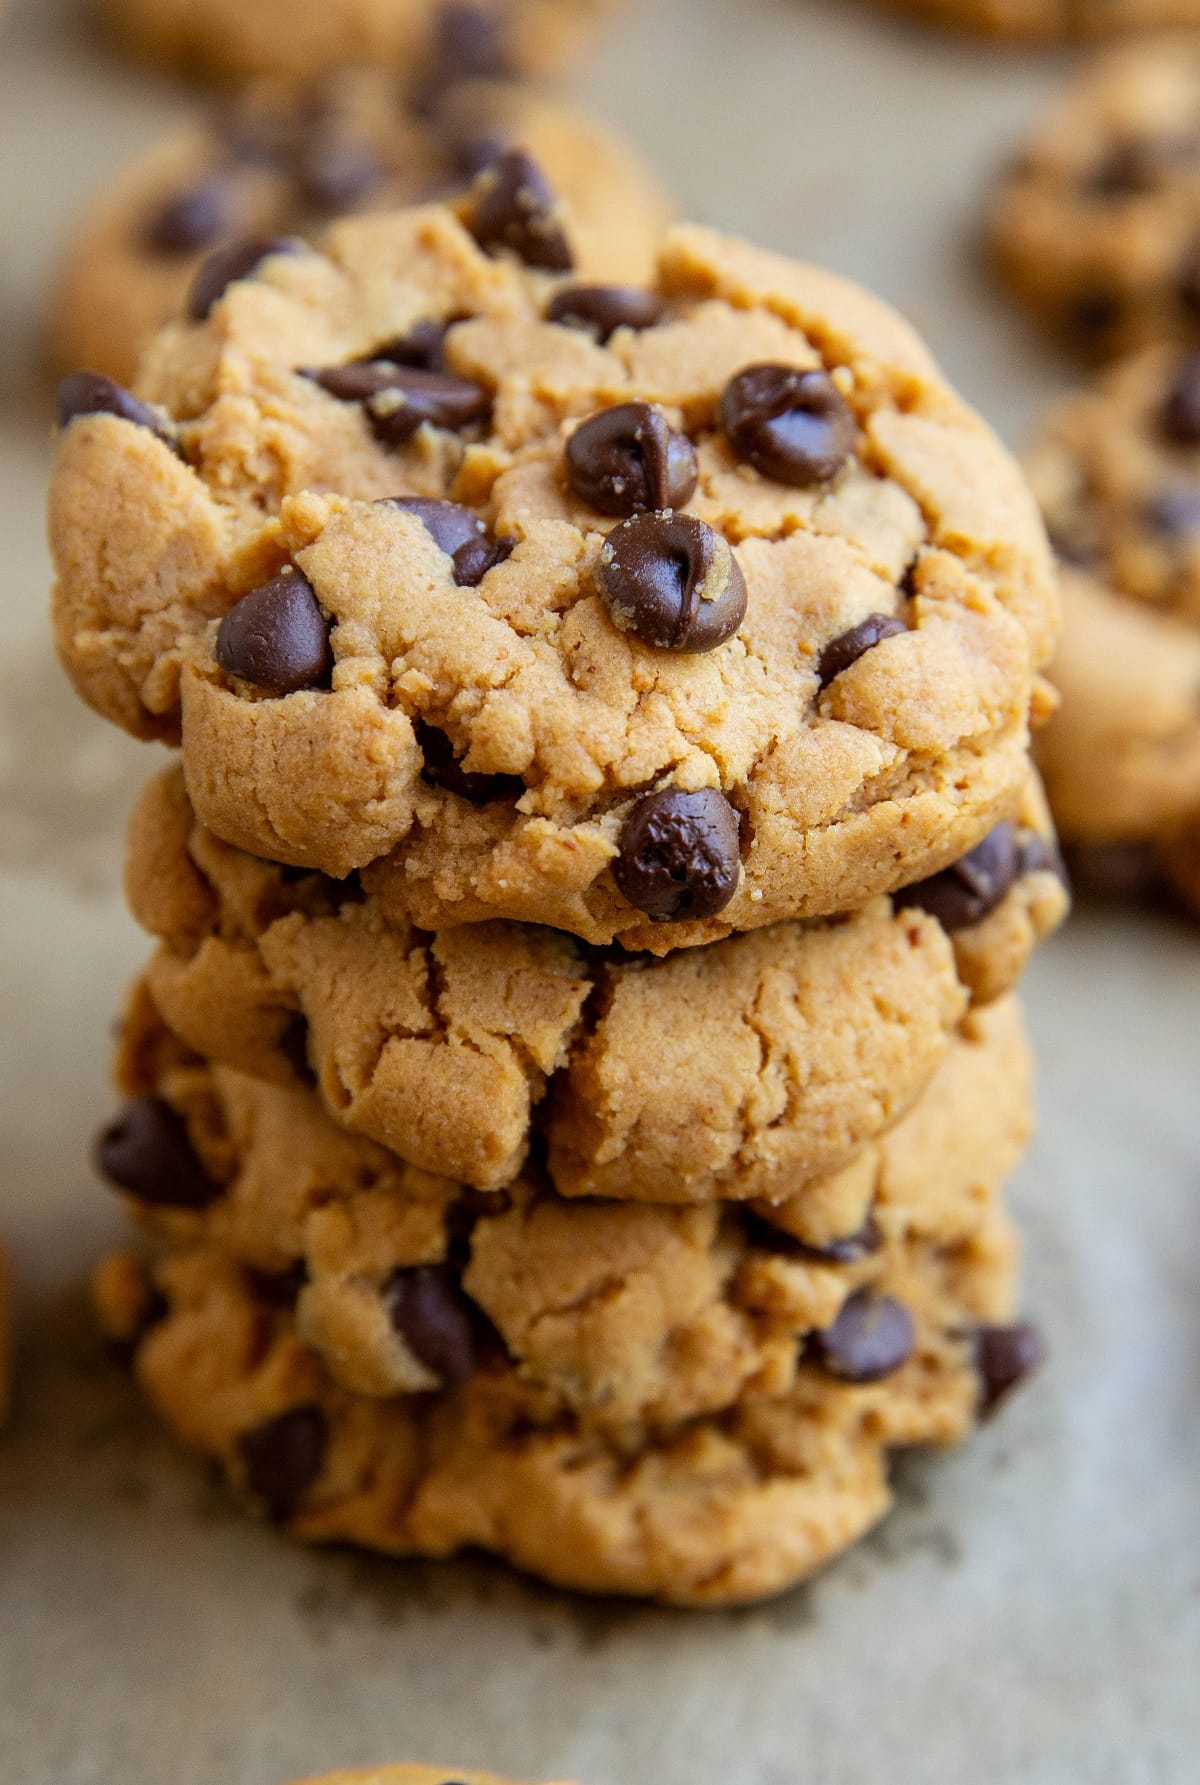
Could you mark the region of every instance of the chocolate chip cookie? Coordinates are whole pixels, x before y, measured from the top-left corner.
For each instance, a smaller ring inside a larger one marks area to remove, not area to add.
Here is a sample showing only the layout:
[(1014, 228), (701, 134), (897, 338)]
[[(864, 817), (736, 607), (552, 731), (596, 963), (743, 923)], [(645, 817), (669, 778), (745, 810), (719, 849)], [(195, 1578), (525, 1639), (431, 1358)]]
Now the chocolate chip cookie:
[(965, 1243), (994, 1212), (1001, 1187), (1023, 1152), (1030, 1128), (1030, 1063), (1014, 999), (969, 1019), (913, 1111), (841, 1170), (802, 1187), (782, 1207), (674, 1206), (561, 1201), (536, 1164), (502, 1193), (484, 1197), (406, 1164), (393, 1153), (336, 1127), (310, 1089), (271, 1086), (203, 1060), (177, 1043), (143, 989), (127, 1013), (119, 1082), (128, 1102), (96, 1144), (97, 1169), (129, 1198), (140, 1219), (174, 1246), (209, 1245), (242, 1263), (295, 1308), (297, 1331), (342, 1386), (369, 1396), (434, 1393), (465, 1382), (498, 1345), (523, 1380), (553, 1392), (589, 1423), (618, 1430), (633, 1420), (662, 1426), (791, 1390), (803, 1347), (913, 1247), (944, 1251)]
[[(1074, 350), (1102, 358), (1164, 337), (1200, 341), (1200, 45), (1194, 36), (1153, 41), (1107, 53), (1085, 67), (1059, 96), (1000, 180), (992, 197), (988, 229), (994, 261), (1011, 289)], [(1200, 24), (1200, 8), (1189, 4), (1179, 16)]]
[(1042, 41), (1096, 38), (1200, 23), (1200, 0), (886, 0), (887, 4), (935, 25), (1020, 41)]
[(357, 211), (382, 211), (465, 186), (501, 149), (518, 143), (537, 158), (571, 209), (570, 242), (582, 276), (641, 279), (649, 275), (668, 207), (652, 176), (627, 147), (578, 111), (524, 86), (475, 83), (453, 87), (432, 102), (404, 91), (389, 74), (359, 71), (305, 85), (268, 84), (245, 93), (135, 161), (96, 197), (83, 219), (61, 270), (50, 332), (53, 356), (65, 370), (85, 366), (127, 383), (134, 375), (140, 348), (158, 329), (181, 313), (199, 268), (212, 252), (246, 237), (313, 237), (335, 217)]
[(339, 1773), (301, 1782), (300, 1785), (510, 1785), (495, 1775), (460, 1769), (442, 1769), (421, 1765), (401, 1764), (373, 1769)]
[(658, 960), (590, 949), (545, 928), (496, 923), (426, 934), (392, 912), (367, 875), (350, 885), (278, 868), (220, 843), (195, 822), (176, 773), (148, 787), (132, 825), (127, 887), (134, 915), (164, 942), (148, 968), (148, 986), (170, 1026), (199, 1053), (279, 1084), (314, 1078), (329, 1114), (342, 1126), (383, 1143), (416, 1165), (494, 1191), (518, 1173), (535, 1134), (559, 1193), (673, 1202), (782, 1197), (804, 1180), (836, 1168), (910, 1106), (937, 1067), (972, 998), (994, 998), (1014, 984), (1033, 945), (1065, 915), (1066, 895), (1044, 812), (1030, 787), (1020, 824), (1003, 826), (952, 870), (834, 923), (782, 926)]
[(237, 82), (265, 75), (309, 76), (339, 65), (380, 65), (409, 75), (417, 68), (427, 79), (521, 73), (543, 74), (562, 69), (614, 7), (614, 0), (257, 0), (250, 6), (231, 0), (101, 0), (101, 16), (112, 36), (140, 58), (170, 65), (196, 77)]
[(1005, 1218), (997, 1212), (967, 1241), (949, 1249), (909, 1246), (807, 1346), (790, 1392), (660, 1430), (635, 1421), (617, 1435), (573, 1414), (556, 1393), (532, 1386), (500, 1355), (489, 1356), (453, 1391), (379, 1399), (351, 1393), (336, 1383), (300, 1334), (287, 1300), (213, 1248), (177, 1254), (147, 1273), (128, 1254), (109, 1260), (96, 1281), (100, 1315), (112, 1339), (133, 1353), (137, 1377), (159, 1414), (182, 1442), (218, 1464), (244, 1500), (303, 1540), (349, 1542), (393, 1554), (446, 1556), (465, 1548), (490, 1550), (560, 1585), (696, 1605), (736, 1604), (780, 1591), (811, 1573), (867, 1531), (888, 1510), (888, 1457), (893, 1448), (956, 1443), (1036, 1359), (1036, 1340), (1011, 1321), (1014, 1242)]
[(51, 504), (57, 643), (83, 697), (138, 735), (182, 740), (189, 789), (201, 819), (223, 839), (273, 860), (340, 876), (379, 863), (393, 903), (426, 929), (506, 917), (659, 954), (783, 920), (836, 914), (950, 867), (1018, 808), (1031, 721), (1046, 711), (1040, 673), (1057, 633), (1057, 589), (1040, 521), (1016, 468), (893, 313), (844, 281), (692, 227), (667, 234), (653, 289), (580, 287), (560, 206), (535, 165), (517, 153), (494, 163), (457, 211), (437, 207), (335, 225), (323, 253), (289, 242), (244, 244), (201, 269), (185, 322), (162, 333), (145, 359), (137, 395), (86, 376), (66, 381), (59, 404), (63, 435)]

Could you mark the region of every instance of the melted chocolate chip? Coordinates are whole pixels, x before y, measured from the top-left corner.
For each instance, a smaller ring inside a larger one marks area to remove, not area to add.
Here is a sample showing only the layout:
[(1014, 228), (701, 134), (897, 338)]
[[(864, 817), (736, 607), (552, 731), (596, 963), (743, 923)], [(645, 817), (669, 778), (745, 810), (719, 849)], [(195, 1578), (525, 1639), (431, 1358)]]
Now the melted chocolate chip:
[(668, 787), (641, 799), (624, 822), (613, 872), (618, 887), (628, 902), (657, 922), (677, 922), (710, 918), (725, 908), (736, 892), (740, 868), (740, 826), (737, 812), (723, 794), (712, 787), (691, 792)]
[(720, 422), (733, 453), (768, 478), (798, 487), (827, 483), (838, 474), (854, 450), (858, 428), (852, 411), (828, 373), (777, 364), (760, 364), (738, 373), (727, 385), (720, 402)]
[(433, 784), (474, 804), (481, 805), (500, 799), (518, 799), (526, 791), (524, 782), (517, 776), (470, 771), (463, 769), (455, 755), (453, 744), (445, 733), (425, 720), (418, 719), (414, 726), (417, 741), (424, 758), (424, 776)]
[(989, 1414), (1043, 1362), (1045, 1345), (1036, 1329), (1026, 1323), (1007, 1326), (986, 1326), (979, 1329), (975, 1343), (976, 1366), (980, 1380), (980, 1405), (983, 1415)]
[[(408, 442), (422, 425), (458, 432), (487, 417), (490, 410), (490, 396), (482, 387), (446, 373), (377, 362), (373, 365), (342, 368), (344, 374), (375, 375), (375, 389), (365, 396), (364, 403), (372, 431), (382, 444), (395, 448)], [(346, 379), (342, 389), (331, 393), (346, 396), (354, 380)], [(330, 390), (326, 375), (319, 375), (317, 381)]]
[(384, 176), (382, 167), (376, 154), (364, 144), (318, 138), (305, 144), (296, 161), (294, 173), (298, 191), (303, 203), (312, 209), (336, 215), (349, 211), (364, 202), (380, 185)]
[(93, 1156), (98, 1170), (118, 1188), (150, 1205), (195, 1210), (207, 1208), (222, 1195), (222, 1186), (209, 1176), (190, 1140), (187, 1127), (181, 1116), (162, 1098), (149, 1094), (133, 1098), (114, 1122), (99, 1135)]
[(417, 1359), (446, 1386), (455, 1386), (469, 1379), (476, 1367), (472, 1306), (444, 1265), (397, 1270), (383, 1292), (393, 1327)]
[(816, 1264), (851, 1264), (876, 1253), (883, 1246), (883, 1236), (873, 1216), (868, 1216), (859, 1231), (821, 1247), (806, 1243), (751, 1209), (742, 1211), (742, 1221), (748, 1242), (755, 1247)]
[(711, 650), (734, 635), (746, 614), (747, 588), (736, 558), (724, 537), (698, 518), (684, 514), (656, 512), (638, 515), (611, 531), (602, 549), (596, 570), (596, 585), (618, 627), (659, 648), (694, 654)]
[(106, 414), (145, 429), (172, 447), (175, 443), (169, 430), (169, 425), (161, 414), (135, 397), (124, 387), (102, 374), (81, 370), (65, 377), (58, 387), (56, 407), (57, 426), (63, 430), (78, 417), (95, 414)]
[(242, 598), (225, 616), (217, 633), (216, 661), (227, 672), (277, 696), (329, 686), (333, 662), (329, 639), (330, 623), (323, 614), (311, 584), (299, 571), (287, 570)]
[(391, 338), (378, 347), (360, 363), (390, 362), (396, 365), (433, 371), (443, 370), (444, 345), (448, 324), (431, 318), (417, 321), (402, 335)]
[(194, 322), (204, 322), (232, 284), (252, 277), (265, 261), (275, 256), (296, 254), (304, 251), (304, 244), (294, 238), (281, 236), (262, 236), (239, 241), (219, 249), (204, 262), (195, 275), (187, 300), (187, 315)]
[(908, 630), (903, 622), (891, 615), (873, 614), (829, 643), (824, 649), (818, 661), (817, 670), (819, 686), (822, 691), (833, 681), (877, 645)]
[(455, 583), (461, 587), (476, 587), (491, 569), (508, 558), (513, 550), (513, 542), (494, 538), (469, 508), (449, 501), (418, 498), (385, 498), (385, 505), (412, 514), (420, 520), (441, 550), (451, 558)]
[(696, 452), (687, 436), (674, 430), (661, 408), (641, 402), (622, 404), (602, 411), (582, 423), (568, 439), (565, 450), (566, 477), (576, 495), (599, 513), (619, 517), (684, 506), (697, 488)]
[(249, 1490), (263, 1502), (272, 1518), (285, 1519), (293, 1512), (322, 1473), (330, 1435), (327, 1419), (320, 1407), (304, 1406), (292, 1409), (263, 1424), (242, 1434), (237, 1445)]
[(652, 328), (661, 321), (664, 311), (664, 302), (658, 295), (644, 288), (618, 285), (574, 285), (557, 292), (547, 308), (546, 315), (549, 322), (579, 329), (590, 334), (601, 344), (607, 343), (614, 333), (623, 328), (639, 332)]
[(527, 265), (555, 272), (570, 272), (574, 263), (570, 245), (559, 221), (557, 197), (538, 164), (522, 150), (508, 150), (480, 174), (473, 191), (473, 202), (467, 225), (478, 244), (488, 253), (510, 252)]
[(1200, 445), (1200, 355), (1190, 355), (1181, 364), (1160, 408), (1160, 426), (1165, 437), (1174, 444), (1192, 447)]
[(182, 256), (197, 253), (210, 247), (233, 227), (235, 219), (235, 194), (228, 180), (217, 176), (211, 176), (174, 195), (159, 206), (147, 220), (143, 237), (146, 247), (153, 253), (165, 256)]
[(895, 1298), (870, 1288), (860, 1288), (849, 1297), (832, 1326), (811, 1336), (809, 1354), (826, 1372), (846, 1381), (863, 1384), (879, 1381), (900, 1369), (912, 1354), (916, 1341), (915, 1324), (907, 1308)]
[(996, 826), (977, 847), (941, 873), (896, 892), (893, 900), (897, 908), (917, 906), (933, 915), (949, 933), (976, 925), (999, 905), (1022, 870), (1021, 853), (1014, 825), (1004, 822)]

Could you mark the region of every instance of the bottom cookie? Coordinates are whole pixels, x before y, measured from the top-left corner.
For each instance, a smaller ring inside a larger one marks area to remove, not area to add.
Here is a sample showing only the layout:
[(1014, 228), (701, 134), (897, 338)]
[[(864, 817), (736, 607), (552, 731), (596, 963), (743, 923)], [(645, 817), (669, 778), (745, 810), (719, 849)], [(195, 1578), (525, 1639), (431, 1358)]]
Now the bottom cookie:
[(443, 1393), (374, 1400), (341, 1388), (301, 1339), (286, 1295), (211, 1247), (180, 1253), (149, 1269), (128, 1253), (107, 1260), (96, 1280), (103, 1327), (132, 1357), (137, 1377), (161, 1418), (182, 1442), (218, 1464), (237, 1494), (302, 1540), (353, 1544), (393, 1555), (445, 1557), (466, 1549), (489, 1551), (560, 1586), (706, 1607), (752, 1601), (797, 1584), (863, 1535), (889, 1510), (888, 1464), (895, 1447), (955, 1445), (1034, 1362), (1037, 1347), (1028, 1329), (1007, 1326), (1015, 1284), (1015, 1241), (1009, 1223), (997, 1210), (968, 1239), (949, 1247), (915, 1246), (891, 1258), (885, 1275), (846, 1304), (833, 1326), (810, 1339), (790, 1391), (660, 1431), (633, 1420), (619, 1430), (592, 1426), (553, 1392), (529, 1384), (496, 1351), (462, 1386)]
[(506, 1781), (493, 1774), (474, 1771), (449, 1770), (414, 1764), (399, 1764), (375, 1769), (346, 1771), (298, 1782), (298, 1785), (518, 1785), (517, 1781)]

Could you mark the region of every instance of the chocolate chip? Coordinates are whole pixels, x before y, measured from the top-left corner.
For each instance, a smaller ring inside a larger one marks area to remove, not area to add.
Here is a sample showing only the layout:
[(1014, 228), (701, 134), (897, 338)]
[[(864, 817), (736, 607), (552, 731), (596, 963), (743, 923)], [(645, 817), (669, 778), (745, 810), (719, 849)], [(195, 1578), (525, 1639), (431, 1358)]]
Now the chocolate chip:
[(575, 495), (602, 514), (625, 517), (644, 512), (683, 507), (695, 491), (697, 480), (696, 452), (687, 436), (673, 429), (661, 408), (645, 403), (626, 403), (603, 410), (582, 423), (566, 441), (564, 468)]
[(843, 1380), (861, 1384), (876, 1382), (899, 1370), (912, 1354), (916, 1341), (915, 1324), (907, 1308), (894, 1298), (865, 1286), (850, 1295), (832, 1326), (811, 1336), (809, 1354), (825, 1371)]
[(209, 247), (234, 225), (235, 195), (227, 179), (214, 176), (202, 180), (168, 199), (148, 218), (143, 237), (146, 247), (155, 254), (173, 256), (194, 254)]
[(184, 1119), (162, 1098), (148, 1093), (130, 1100), (118, 1118), (99, 1135), (94, 1152), (95, 1167), (114, 1185), (143, 1202), (160, 1207), (200, 1210), (208, 1207), (222, 1195), (222, 1186), (210, 1177), (192, 1145)]
[(323, 614), (311, 584), (299, 571), (289, 569), (243, 597), (223, 618), (217, 635), (216, 658), (222, 669), (276, 696), (329, 685), (333, 661), (329, 640), (330, 624)]
[(1104, 202), (1143, 195), (1155, 188), (1167, 163), (1151, 141), (1132, 139), (1115, 145), (1100, 162), (1086, 172), (1081, 183), (1085, 196)]
[(453, 743), (445, 733), (425, 720), (417, 719), (414, 727), (417, 741), (424, 758), (424, 775), (432, 783), (474, 804), (483, 805), (498, 799), (518, 799), (526, 791), (524, 782), (517, 776), (469, 771), (462, 768), (454, 753)]
[(444, 1265), (398, 1270), (389, 1281), (384, 1293), (392, 1326), (417, 1359), (446, 1386), (455, 1386), (469, 1379), (475, 1368), (472, 1306)]
[(58, 428), (63, 430), (78, 417), (95, 414), (107, 414), (147, 430), (172, 447), (175, 443), (166, 420), (159, 412), (139, 400), (120, 384), (102, 374), (81, 370), (65, 377), (58, 386), (56, 412)]
[(1200, 355), (1191, 355), (1185, 359), (1178, 369), (1160, 408), (1160, 426), (1167, 439), (1172, 443), (1192, 447), (1200, 445)]
[(363, 400), (372, 431), (381, 443), (393, 448), (407, 443), (422, 425), (458, 432), (488, 416), (491, 397), (482, 387), (446, 373), (399, 366), (391, 362), (374, 362), (338, 368), (331, 372), (306, 374), (342, 400)]
[(659, 648), (694, 654), (711, 650), (735, 635), (748, 606), (746, 585), (735, 556), (723, 536), (697, 518), (683, 514), (658, 512), (638, 515), (611, 531), (601, 551), (596, 572), (596, 585), (618, 627)]
[(859, 1230), (850, 1235), (820, 1247), (806, 1243), (751, 1209), (742, 1211), (742, 1220), (748, 1241), (753, 1246), (811, 1263), (840, 1265), (854, 1263), (879, 1251), (884, 1243), (882, 1233), (873, 1216), (868, 1216)]
[(451, 558), (455, 583), (461, 587), (476, 587), (488, 571), (511, 556), (514, 542), (494, 538), (469, 508), (449, 501), (418, 498), (388, 498), (383, 505), (412, 514), (420, 520), (441, 550)]
[(854, 450), (858, 430), (852, 410), (827, 373), (779, 364), (760, 364), (738, 373), (727, 385), (720, 402), (720, 422), (733, 453), (767, 477), (798, 487), (827, 483), (837, 475)]
[(1070, 876), (1056, 837), (1046, 837), (1034, 831), (1022, 831), (1018, 837), (1019, 867), (1020, 874), (1048, 873), (1054, 875), (1070, 892)]
[(1114, 331), (1122, 321), (1125, 308), (1123, 300), (1119, 293), (1093, 286), (1076, 295), (1067, 308), (1063, 323), (1069, 337), (1081, 339), (1086, 347), (1095, 344)]
[(321, 1474), (328, 1446), (329, 1430), (325, 1413), (317, 1406), (298, 1406), (239, 1436), (238, 1449), (249, 1490), (264, 1503), (272, 1518), (284, 1519), (291, 1515)]
[(232, 284), (250, 278), (266, 260), (274, 256), (295, 254), (304, 251), (304, 244), (294, 238), (279, 236), (262, 236), (239, 241), (218, 250), (205, 261), (195, 275), (187, 300), (187, 315), (194, 322), (204, 322)]
[(559, 201), (538, 164), (522, 150), (508, 150), (480, 174), (474, 186), (471, 212), (466, 225), (479, 245), (488, 253), (509, 252), (530, 266), (556, 272), (569, 272), (574, 265), (572, 251), (558, 217)]
[(394, 337), (383, 343), (360, 362), (367, 364), (384, 361), (397, 365), (426, 370), (442, 370), (445, 337), (447, 330), (447, 323), (430, 318), (417, 321), (402, 335)]
[(949, 933), (976, 925), (1000, 904), (1021, 871), (1021, 853), (1014, 825), (1004, 822), (996, 826), (981, 843), (946, 870), (897, 892), (894, 897), (896, 908), (919, 907), (934, 916)]
[(738, 813), (717, 789), (707, 788), (691, 792), (668, 787), (641, 799), (624, 822), (613, 872), (618, 887), (628, 902), (659, 923), (705, 919), (716, 915), (729, 903), (737, 889), (740, 866), (740, 837)]
[(1007, 1396), (1043, 1362), (1044, 1344), (1037, 1330), (1026, 1323), (1008, 1326), (984, 1326), (979, 1329), (975, 1343), (975, 1361), (980, 1380), (980, 1408), (983, 1415), (991, 1414)]
[(877, 645), (908, 630), (903, 622), (892, 616), (881, 614), (873, 614), (833, 640), (824, 648), (818, 661), (817, 670), (819, 686), (822, 691), (834, 680)]
[(1162, 540), (1173, 541), (1184, 539), (1200, 530), (1200, 487), (1192, 488), (1179, 488), (1163, 491), (1151, 498), (1144, 506), (1143, 518), (1147, 526)]
[(443, 0), (436, 22), (434, 40), (427, 68), (415, 98), (418, 105), (426, 107), (436, 102), (448, 88), (463, 82), (504, 78), (512, 72), (503, 20), (496, 11), (459, 0)]
[(456, 186), (464, 182), (472, 182), (511, 148), (511, 140), (494, 133), (475, 133), (449, 136), (442, 146)]
[(295, 177), (302, 201), (310, 208), (332, 214), (347, 212), (363, 202), (383, 181), (383, 169), (376, 154), (366, 145), (343, 141), (317, 139), (306, 144), (296, 160)]
[(577, 328), (590, 334), (601, 344), (606, 344), (615, 332), (623, 328), (639, 332), (652, 328), (661, 321), (664, 311), (664, 302), (658, 295), (644, 288), (618, 285), (574, 285), (559, 291), (547, 306), (546, 317), (552, 323)]

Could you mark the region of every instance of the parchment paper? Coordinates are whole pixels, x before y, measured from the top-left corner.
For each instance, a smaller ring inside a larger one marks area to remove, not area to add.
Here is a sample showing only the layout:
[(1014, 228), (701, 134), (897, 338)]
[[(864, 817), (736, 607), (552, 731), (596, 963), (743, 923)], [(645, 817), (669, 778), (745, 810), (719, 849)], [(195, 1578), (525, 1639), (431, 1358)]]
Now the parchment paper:
[[(104, 1054), (121, 986), (145, 950), (119, 905), (119, 834), (130, 799), (154, 760), (74, 703), (53, 662), (44, 621), (46, 566), (41, 538), (48, 404), (29, 359), (43, 285), (72, 208), (91, 184), (180, 110), (180, 94), (106, 61), (57, 0), (20, 2), (0, 41), (0, 952), (0, 1215), (19, 1262), (22, 1371), (16, 1425), (0, 1443), (0, 1774), (14, 1785), (275, 1785), (300, 1774), (409, 1756), (610, 1785), (1193, 1785), (1200, 1777), (1200, 1126), (1197, 1115), (1200, 937), (1171, 921), (1085, 911), (1034, 968), (1028, 997), (1041, 1057), (1042, 1136), (1014, 1191), (1028, 1234), (1028, 1303), (1053, 1336), (1054, 1365), (1009, 1415), (960, 1456), (905, 1469), (899, 1511), (877, 1536), (809, 1588), (753, 1613), (692, 1615), (572, 1601), (487, 1566), (411, 1567), (303, 1553), (245, 1519), (154, 1428), (131, 1390), (97, 1355), (80, 1289), (87, 1268), (122, 1223), (84, 1163), (89, 1134), (107, 1110)], [(653, 152), (693, 213), (865, 278), (915, 317), (965, 391), (1015, 440), (1066, 367), (1053, 364), (971, 269), (976, 193), (1065, 62), (912, 34), (839, 0), (641, 0), (583, 86)]]

